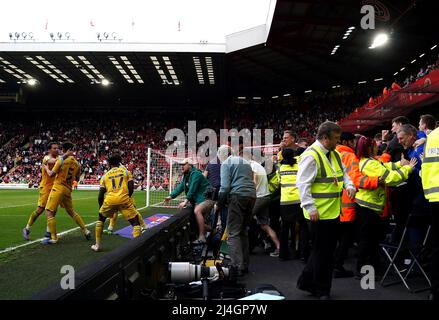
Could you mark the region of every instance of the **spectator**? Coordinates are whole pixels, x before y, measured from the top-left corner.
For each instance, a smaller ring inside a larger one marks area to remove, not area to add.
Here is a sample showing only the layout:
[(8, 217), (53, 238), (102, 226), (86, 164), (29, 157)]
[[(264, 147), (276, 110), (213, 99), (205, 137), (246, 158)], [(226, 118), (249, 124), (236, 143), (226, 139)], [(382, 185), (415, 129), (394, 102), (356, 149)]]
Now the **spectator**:
[(302, 154), (308, 147), (308, 140), (304, 138), (300, 138), (298, 141), (297, 146), (299, 147), (296, 149), (296, 153), (298, 156)]
[(202, 244), (206, 242), (205, 233), (205, 224), (203, 207), (201, 205), (205, 200), (205, 192), (209, 184), (207, 180), (203, 175), (201, 171), (195, 168), (191, 159), (185, 158), (181, 163), (184, 176), (180, 183), (172, 193), (164, 199), (164, 204), (167, 204), (170, 200), (175, 198), (183, 192), (186, 192), (186, 199), (177, 206), (181, 209), (185, 207), (190, 203), (194, 206), (194, 211), (199, 230), (199, 234), (198, 239), (194, 241), (197, 244)]
[(421, 160), (424, 153), (424, 144), (417, 147), (414, 146), (418, 132), (414, 126), (407, 124), (399, 128), (397, 135), (399, 141), (404, 148), (404, 158), (409, 159), (416, 158), (417, 163), (407, 181), (408, 183), (408, 189), (410, 190), (409, 197), (410, 201), (409, 214), (417, 217), (421, 216), (425, 219), (415, 219), (415, 223), (410, 225), (408, 232), (410, 243), (415, 247), (422, 243), (426, 225), (424, 222), (429, 220), (431, 214), (429, 205), (424, 195), (420, 174), (422, 162)]
[(376, 144), (378, 149), (377, 151), (377, 155), (380, 156), (381, 156), (387, 147), (387, 143), (382, 139), (382, 135), (381, 133), (377, 133), (374, 138)]
[(424, 114), (426, 115), (421, 115), (419, 123), (419, 130), (424, 132), (427, 136), (428, 135), (435, 129), (436, 122), (435, 117), (429, 114)]
[(257, 223), (264, 232), (268, 235), (275, 245), (275, 250), (269, 256), (275, 257), (279, 257), (280, 242), (276, 234), (270, 226), (269, 223), (270, 221), (269, 208), (271, 200), (268, 184), (267, 173), (263, 166), (257, 162), (251, 159), (251, 154), (245, 152), (244, 157), (250, 163), (253, 173), (253, 179), (256, 189), (256, 200), (253, 209), (252, 215), (256, 217)]
[[(211, 211), (214, 205), (218, 200), (218, 196), (219, 190), (221, 186), (221, 175), (220, 177), (221, 164), (218, 157), (213, 158), (207, 165), (203, 173), (203, 174), (208, 180), (212, 189), (211, 192), (211, 199), (207, 199), (206, 203), (201, 204), (207, 208), (203, 208), (203, 211)], [(223, 207), (220, 213), (221, 229), (221, 235), (225, 229), (226, 225), (227, 217), (227, 208)]]
[[(406, 183), (402, 183), (398, 184), (392, 184), (392, 188), (390, 190), (390, 202), (392, 205), (392, 213), (395, 218), (395, 220), (397, 227), (393, 236), (395, 241), (399, 238), (399, 234), (403, 228), (405, 224), (406, 220), (408, 216), (409, 200), (409, 193), (410, 191)], [(403, 146), (399, 142), (397, 136), (397, 132), (402, 125), (410, 123), (407, 117), (402, 116), (398, 116), (392, 120), (392, 139), (388, 144), (387, 148), (385, 152), (390, 155), (390, 161), (395, 163), (401, 160), (401, 156), (404, 150)]]
[(434, 130), (436, 125), (436, 121), (434, 117), (431, 115), (427, 114), (425, 115), (421, 115), (419, 123), (419, 130), (420, 130), (417, 135), (417, 139), (413, 145), (415, 148), (425, 143), (426, 139), (426, 137), (430, 134), (432, 130)]
[[(396, 162), (400, 160), (403, 149), (402, 145), (399, 143), (396, 134), (398, 130), (402, 125), (410, 123), (409, 122), (408, 118), (402, 116), (398, 116), (392, 120), (392, 128), (391, 130), (392, 134), (392, 138), (387, 147), (386, 152), (391, 155), (390, 156), (390, 161), (392, 162)], [(383, 141), (384, 140), (385, 140), (388, 133), (388, 131), (384, 131)]]
[(248, 226), (252, 216), (252, 212), (256, 197), (256, 190), (252, 179), (253, 173), (249, 162), (238, 156), (231, 155), (231, 148), (223, 144), (218, 150), (218, 157), (221, 163), (221, 187), (219, 193), (218, 207), (221, 209), (229, 197), (227, 222), (228, 244), (230, 249), (231, 269), (232, 277), (241, 276), (248, 272), (249, 260)]

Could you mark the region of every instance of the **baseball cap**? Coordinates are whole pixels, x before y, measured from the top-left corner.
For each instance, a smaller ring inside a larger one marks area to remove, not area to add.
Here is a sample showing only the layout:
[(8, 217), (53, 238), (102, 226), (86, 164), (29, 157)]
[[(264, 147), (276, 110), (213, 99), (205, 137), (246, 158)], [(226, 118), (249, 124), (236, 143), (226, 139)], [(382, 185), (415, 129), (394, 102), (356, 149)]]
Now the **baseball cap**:
[(182, 165), (186, 164), (190, 164), (193, 165), (195, 164), (195, 160), (194, 162), (191, 158), (185, 158), (178, 163)]

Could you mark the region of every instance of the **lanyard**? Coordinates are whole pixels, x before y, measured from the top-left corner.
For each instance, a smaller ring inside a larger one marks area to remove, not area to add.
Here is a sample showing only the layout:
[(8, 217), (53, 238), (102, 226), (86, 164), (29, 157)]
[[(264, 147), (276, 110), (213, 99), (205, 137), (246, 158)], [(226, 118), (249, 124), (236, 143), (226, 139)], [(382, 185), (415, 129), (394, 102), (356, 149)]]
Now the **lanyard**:
[(327, 155), (329, 154), (329, 157), (331, 157), (331, 152), (330, 150), (326, 156), (325, 154), (325, 160), (328, 163), (332, 173), (333, 177), (333, 181), (334, 185), (338, 186), (338, 181), (335, 168), (333, 166), (333, 162), (335, 161), (329, 161), (329, 159)]

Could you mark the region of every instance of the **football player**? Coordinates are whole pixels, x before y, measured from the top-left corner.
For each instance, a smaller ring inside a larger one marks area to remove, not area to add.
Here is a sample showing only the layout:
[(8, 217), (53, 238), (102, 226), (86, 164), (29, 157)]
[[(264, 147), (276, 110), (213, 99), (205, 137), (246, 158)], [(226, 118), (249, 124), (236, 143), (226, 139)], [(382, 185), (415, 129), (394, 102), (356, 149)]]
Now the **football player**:
[[(46, 205), (47, 227), (50, 233), (50, 238), (47, 238), (42, 241), (43, 244), (52, 244), (56, 243), (58, 239), (56, 231), (56, 222), (55, 218), (58, 207), (62, 206), (70, 216), (71, 216), (81, 229), (86, 239), (90, 241), (91, 233), (86, 227), (80, 215), (74, 211), (71, 194), (72, 192), (72, 185), (74, 180), (79, 181), (80, 173), (80, 165), (72, 154), (65, 159), (59, 157), (51, 171), (47, 165), (43, 166), (50, 177), (55, 176), (55, 179)], [(65, 142), (62, 146), (63, 152), (67, 152), (69, 150), (73, 150), (74, 145), (69, 142)]]
[(120, 166), (121, 160), (121, 156), (116, 153), (109, 157), (108, 161), (111, 168), (101, 179), (100, 184), (100, 189), (98, 198), (99, 208), (99, 219), (97, 222), (95, 232), (96, 240), (96, 244), (90, 247), (94, 251), (98, 251), (102, 250), (102, 241), (101, 241), (104, 223), (107, 217), (112, 218), (117, 212), (121, 212), (124, 217), (133, 227), (133, 237), (138, 237), (141, 233), (140, 219), (138, 214), (131, 199), (134, 191), (134, 182), (130, 173), (125, 167)]
[[(31, 214), (28, 220), (26, 227), (22, 230), (23, 236), (25, 240), (30, 240), (30, 232), (32, 226), (40, 215), (44, 212), (46, 204), (54, 182), (56, 176), (49, 176), (44, 168), (47, 165), (49, 169), (52, 169), (59, 155), (59, 144), (55, 142), (49, 142), (47, 146), (48, 150), (48, 154), (44, 156), (41, 167), (41, 180), (39, 184), (39, 195), (37, 207)], [(64, 159), (71, 155), (71, 151), (69, 151), (61, 157), (65, 158)], [(51, 237), (47, 231), (45, 237)]]
[[(118, 212), (116, 212), (110, 219), (108, 228), (102, 232), (105, 234), (110, 235), (114, 234), (113, 233), (114, 229), (118, 216)], [(142, 232), (146, 231), (147, 227), (140, 212), (137, 209), (134, 195), (130, 198), (136, 210), (139, 220)], [(129, 179), (132, 179), (132, 175), (131, 171), (128, 170)], [(120, 167), (125, 170), (127, 170), (127, 169), (124, 165), (120, 164)]]

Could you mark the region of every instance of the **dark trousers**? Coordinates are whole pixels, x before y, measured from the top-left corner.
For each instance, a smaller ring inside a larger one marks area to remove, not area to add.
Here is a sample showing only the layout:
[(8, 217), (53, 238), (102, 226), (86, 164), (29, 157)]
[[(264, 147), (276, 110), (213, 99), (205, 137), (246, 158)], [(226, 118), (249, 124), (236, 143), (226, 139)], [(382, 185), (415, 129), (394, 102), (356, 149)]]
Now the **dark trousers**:
[(320, 220), (316, 222), (309, 221), (308, 224), (312, 241), (312, 247), (311, 254), (305, 267), (301, 275), (298, 280), (297, 287), (302, 290), (308, 291), (318, 295), (329, 295), (332, 283), (334, 260), (334, 252), (336, 247), (338, 234), (339, 218), (326, 220)]
[(299, 249), (300, 255), (306, 259), (308, 259), (309, 253), (309, 232), (307, 224), (305, 219), (303, 215), (303, 211), (300, 207), (300, 204), (294, 204), (290, 205), (281, 205), (280, 208), (281, 222), (280, 243), (279, 258), (284, 259), (289, 259), (289, 247), (288, 242), (291, 234), (291, 247), (294, 251), (293, 255), (297, 258), (296, 247), (296, 222), (299, 226)]
[(380, 264), (380, 260), (379, 256), (380, 248), (379, 244), (381, 237), (381, 223), (379, 213), (373, 210), (360, 206), (357, 203), (356, 209), (359, 232), (358, 254), (357, 267), (357, 271), (360, 272), (363, 265), (372, 265), (375, 269), (375, 271), (379, 270)]
[(406, 224), (407, 220), (411, 207), (412, 195), (408, 185), (403, 185), (399, 187), (395, 187), (391, 194), (391, 198), (390, 200), (393, 207), (392, 213), (394, 216), (396, 226), (392, 235), (392, 239), (394, 242), (398, 242), (402, 234)]
[(338, 245), (335, 254), (335, 269), (342, 269), (344, 264), (345, 259), (347, 258), (349, 249), (353, 241), (353, 237), (355, 228), (354, 221), (347, 221), (345, 222), (341, 222), (339, 226), (339, 234)]
[(234, 195), (231, 195), (229, 200), (227, 220), (227, 225), (229, 253), (231, 261), (231, 266), (241, 270), (247, 269), (249, 265), (249, 248), (248, 229), (252, 216), (252, 212), (255, 201), (255, 198), (247, 197), (242, 197)]
[(439, 202), (431, 202), (432, 220), (432, 235), (431, 233), (432, 241), (432, 259), (431, 270), (432, 292), (436, 298), (434, 299), (439, 299)]

